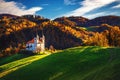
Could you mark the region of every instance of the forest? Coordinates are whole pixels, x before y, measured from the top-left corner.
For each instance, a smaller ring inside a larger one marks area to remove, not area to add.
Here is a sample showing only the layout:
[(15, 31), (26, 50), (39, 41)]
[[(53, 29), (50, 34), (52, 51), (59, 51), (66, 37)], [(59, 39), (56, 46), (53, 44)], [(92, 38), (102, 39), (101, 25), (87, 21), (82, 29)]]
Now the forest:
[(94, 19), (88, 19), (80, 16), (78, 17), (73, 16), (69, 17), (60, 17), (53, 20), (48, 19), (37, 15), (33, 16), (34, 15), (29, 15), (19, 16), (8, 14), (0, 14), (0, 57), (7, 56), (18, 53), (20, 50), (25, 49), (26, 42), (30, 40), (35, 37), (37, 31), (39, 36), (43, 35), (42, 34), (42, 31), (45, 36), (45, 45), (47, 50), (51, 45), (56, 49), (64, 49), (77, 46), (102, 46), (109, 47), (107, 46), (116, 47), (120, 47), (120, 16), (111, 15), (109, 16), (104, 16), (98, 17)]

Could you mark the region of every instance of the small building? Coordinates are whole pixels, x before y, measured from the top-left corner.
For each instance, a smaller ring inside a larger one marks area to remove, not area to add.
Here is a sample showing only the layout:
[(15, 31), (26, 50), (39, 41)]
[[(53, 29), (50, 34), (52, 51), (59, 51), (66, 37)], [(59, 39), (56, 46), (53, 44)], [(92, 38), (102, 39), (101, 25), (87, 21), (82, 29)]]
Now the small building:
[(42, 37), (39, 37), (38, 35), (31, 40), (26, 43), (26, 50), (29, 50), (35, 52), (43, 52), (45, 49), (45, 36), (43, 34)]

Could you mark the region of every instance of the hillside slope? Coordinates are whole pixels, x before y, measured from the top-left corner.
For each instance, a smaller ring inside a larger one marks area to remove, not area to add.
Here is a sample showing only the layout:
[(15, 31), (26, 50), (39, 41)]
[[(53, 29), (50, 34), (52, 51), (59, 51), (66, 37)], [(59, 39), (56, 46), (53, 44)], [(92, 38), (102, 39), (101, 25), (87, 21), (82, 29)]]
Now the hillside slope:
[(1, 78), (0, 80), (39, 80), (119, 80), (120, 76), (120, 48), (116, 48), (90, 47), (74, 47), (76, 48), (72, 48), (61, 51), (54, 54), (48, 55), (37, 55), (25, 58), (6, 64), (0, 66), (0, 72)]
[(66, 17), (55, 18), (57, 19), (53, 20), (63, 24), (71, 26), (75, 26), (73, 27), (78, 26), (85, 27), (96, 26), (100, 26), (102, 24), (107, 24), (113, 26), (120, 26), (120, 16), (110, 15), (106, 16), (103, 16), (97, 17), (93, 19), (88, 19), (84, 17), (80, 16), (76, 16)]
[(100, 26), (102, 24), (107, 24), (113, 26), (120, 26), (120, 16), (108, 15), (110, 16), (103, 16), (95, 18), (90, 20), (86, 23), (85, 22), (85, 26), (89, 27), (90, 26)]
[(0, 57), (8, 56), (12, 54), (18, 53), (21, 49), (25, 49), (26, 45), (26, 43), (32, 39), (33, 39), (36, 35), (37, 32), (39, 36), (41, 36), (43, 32), (45, 36), (45, 47), (48, 48), (52, 45), (55, 49), (63, 49), (80, 46), (120, 46), (120, 30), (119, 25), (120, 17), (118, 16), (106, 16), (100, 17), (90, 20), (86, 18), (78, 16), (79, 17), (70, 16), (72, 17), (66, 17), (56, 18), (55, 20), (51, 20), (40, 16), (34, 15), (36, 16), (30, 15), (18, 16), (7, 14), (0, 14)]

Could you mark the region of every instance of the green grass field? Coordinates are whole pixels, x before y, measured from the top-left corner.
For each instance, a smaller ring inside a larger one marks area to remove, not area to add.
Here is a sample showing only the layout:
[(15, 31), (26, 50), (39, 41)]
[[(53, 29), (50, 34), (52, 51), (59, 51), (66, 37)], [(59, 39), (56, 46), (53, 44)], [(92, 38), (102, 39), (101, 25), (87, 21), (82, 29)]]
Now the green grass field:
[(0, 65), (6, 64), (10, 62), (24, 58), (29, 56), (31, 55), (18, 54), (17, 54), (7, 57), (0, 58)]
[[(1, 59), (3, 60), (0, 61), (5, 63), (1, 65), (0, 66), (0, 80), (120, 80), (120, 48), (112, 48), (98, 47), (94, 47), (90, 46), (88, 47), (77, 47), (71, 48), (61, 51), (57, 52), (53, 54), (41, 55), (37, 55), (26, 57), (21, 59), (17, 59), (16, 61), (13, 60), (12, 62), (11, 58), (8, 60)], [(18, 55), (19, 57), (19, 54)]]

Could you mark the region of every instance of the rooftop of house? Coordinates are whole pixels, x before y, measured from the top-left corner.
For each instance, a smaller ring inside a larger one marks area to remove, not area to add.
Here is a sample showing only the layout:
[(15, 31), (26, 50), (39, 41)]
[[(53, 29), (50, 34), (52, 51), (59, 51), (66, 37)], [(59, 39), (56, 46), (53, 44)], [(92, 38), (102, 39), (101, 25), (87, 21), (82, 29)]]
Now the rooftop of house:
[[(27, 42), (27, 44), (32, 43), (34, 43), (35, 42), (34, 37), (33, 39)], [(37, 43), (43, 43), (43, 38), (39, 38), (39, 42)]]

